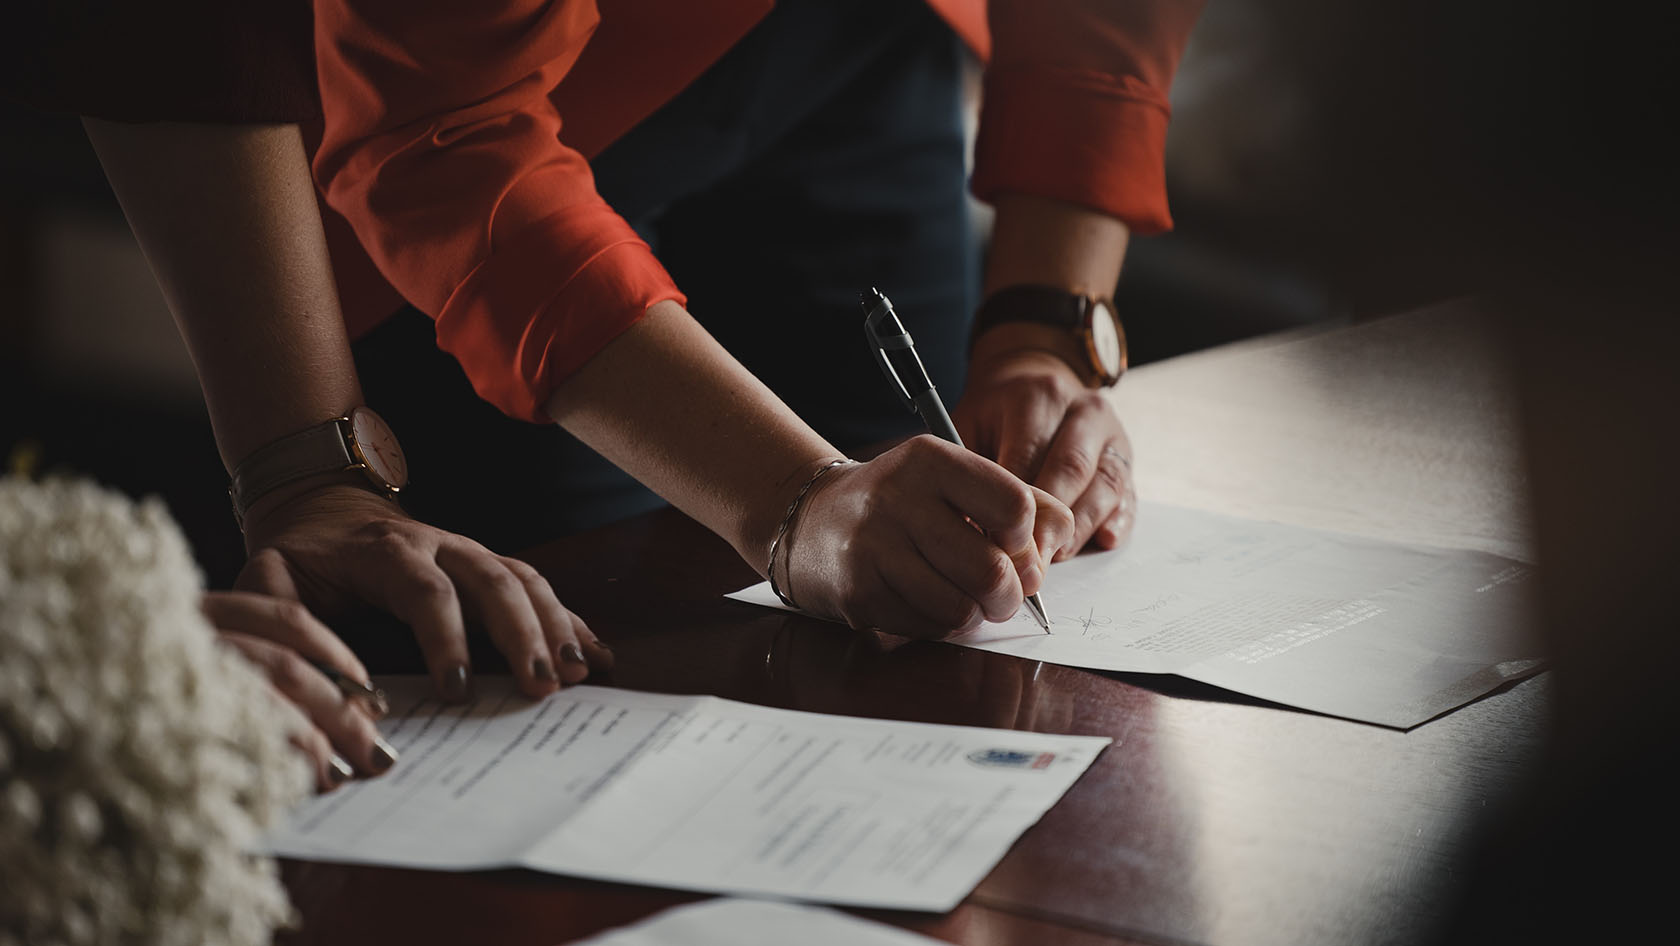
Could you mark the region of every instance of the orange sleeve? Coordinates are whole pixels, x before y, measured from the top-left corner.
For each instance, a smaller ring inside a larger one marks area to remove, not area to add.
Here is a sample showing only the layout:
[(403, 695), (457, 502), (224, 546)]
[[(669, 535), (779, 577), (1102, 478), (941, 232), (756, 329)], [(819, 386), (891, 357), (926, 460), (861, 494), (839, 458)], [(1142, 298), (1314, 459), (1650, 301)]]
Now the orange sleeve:
[(440, 346), (458, 359), (479, 394), (511, 416), (547, 423), (543, 407), (555, 387), (659, 301), (684, 298), (647, 246), (596, 192), (587, 161), (560, 141), (561, 117), (547, 97), (587, 44), (599, 20), (594, 0), (485, 0), (469, 3), (405, 0), (316, 0), (315, 41), (324, 126), (313, 167), (328, 204), (346, 218), (382, 274), (410, 303), (435, 319)]
[(983, 201), (1008, 191), (1080, 204), (1116, 216), (1140, 235), (1170, 230), (1164, 171), (1164, 149), (1169, 110), (1167, 90), (1202, 4), (1200, 0), (991, 0), (987, 7), (992, 49), (985, 78), (971, 189)]

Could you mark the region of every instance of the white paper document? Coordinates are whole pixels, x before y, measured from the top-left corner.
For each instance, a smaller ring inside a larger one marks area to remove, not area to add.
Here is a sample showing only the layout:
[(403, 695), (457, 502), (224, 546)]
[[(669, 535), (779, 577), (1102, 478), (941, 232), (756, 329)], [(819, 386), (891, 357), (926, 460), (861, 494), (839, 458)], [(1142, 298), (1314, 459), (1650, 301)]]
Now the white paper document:
[(643, 921), (576, 942), (570, 946), (938, 946), (942, 941), (828, 909), (795, 904), (731, 898), (718, 898), (667, 910)]
[[(1024, 610), (1011, 622), (985, 625), (951, 643), (1048, 662), (1101, 670), (1175, 674), (1245, 694), (1326, 714), (1400, 728), (1415, 726), (1541, 668), (1526, 585), (1532, 570), (1521, 562), (1480, 552), (1423, 547), (1242, 519), (1171, 506), (1144, 504), (1127, 546), (1113, 552), (1084, 555), (1050, 566), (1042, 593), (1053, 629), (1046, 635)], [(766, 583), (730, 595), (738, 600), (781, 608)]]
[(942, 912), (957, 904), (1089, 766), (1110, 739), (832, 716), (771, 708), (714, 698), (665, 695), (588, 686), (571, 687), (537, 703), (517, 694), (508, 678), (479, 678), (475, 700), (457, 707), (432, 700), (426, 677), (381, 678), (393, 709), (379, 727), (401, 756), (390, 772), (310, 800), (269, 843), (272, 854), (303, 859), (442, 869), (522, 866), (555, 873), (684, 889)]

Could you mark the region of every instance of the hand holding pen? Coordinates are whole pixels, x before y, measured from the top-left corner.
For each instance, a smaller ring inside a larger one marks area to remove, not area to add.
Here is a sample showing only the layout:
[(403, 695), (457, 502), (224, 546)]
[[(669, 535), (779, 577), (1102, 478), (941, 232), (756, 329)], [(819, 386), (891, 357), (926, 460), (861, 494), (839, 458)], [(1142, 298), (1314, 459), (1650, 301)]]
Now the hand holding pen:
[[(920, 416), (931, 434), (959, 447), (964, 445), (938, 393), (915, 350), (914, 343), (889, 301), (878, 289), (872, 289), (864, 295), (865, 332), (870, 348), (882, 370), (892, 382), (905, 405)], [(1035, 620), (1046, 633), (1050, 632), (1050, 622), (1037, 589), (1026, 593), (1025, 605)]]
[(1032, 488), (995, 463), (945, 439), (925, 436), (910, 439), (871, 461), (822, 472), (829, 461), (815, 463), (801, 475), (814, 483), (784, 541), (772, 554), (771, 569), (790, 599), (802, 609), (844, 620), (857, 628), (874, 628), (910, 637), (943, 637), (969, 630), (986, 621), (1008, 621), (1044, 583), (1044, 563), (1071, 543), (1075, 524), (1068, 508), (1046, 492)]
[(1059, 500), (1030, 487), (988, 459), (933, 436), (918, 436), (867, 462), (836, 468), (812, 488), (773, 563), (781, 588), (799, 609), (844, 621), (857, 629), (874, 629), (913, 638), (942, 638), (1012, 618), (1044, 583), (1044, 566), (1074, 535), (1072, 514)]

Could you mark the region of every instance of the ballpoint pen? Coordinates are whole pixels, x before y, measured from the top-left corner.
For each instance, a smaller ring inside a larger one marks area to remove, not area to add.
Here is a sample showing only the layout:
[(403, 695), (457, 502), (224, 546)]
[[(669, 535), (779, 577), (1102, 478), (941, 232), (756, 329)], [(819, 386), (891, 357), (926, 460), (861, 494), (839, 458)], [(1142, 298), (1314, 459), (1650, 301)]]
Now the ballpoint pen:
[[(914, 343), (884, 294), (873, 288), (863, 295), (862, 303), (865, 313), (865, 333), (872, 352), (883, 371), (893, 383), (906, 407), (920, 416), (929, 432), (960, 447), (964, 445), (948, 413), (915, 350)], [(1050, 624), (1039, 593), (1035, 593), (1025, 598), (1027, 609), (1045, 632), (1050, 633)]]

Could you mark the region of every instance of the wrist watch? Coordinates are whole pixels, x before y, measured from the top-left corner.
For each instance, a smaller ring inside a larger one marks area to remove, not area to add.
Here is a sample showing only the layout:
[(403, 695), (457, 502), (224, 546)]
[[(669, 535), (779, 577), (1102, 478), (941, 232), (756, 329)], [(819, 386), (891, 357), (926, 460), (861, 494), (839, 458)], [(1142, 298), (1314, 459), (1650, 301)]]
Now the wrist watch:
[(1050, 286), (1020, 285), (998, 290), (988, 297), (977, 311), (971, 334), (971, 343), (987, 330), (1003, 323), (1025, 322), (1049, 325), (1066, 330), (1076, 344), (1080, 363), (1074, 365), (1091, 387), (1113, 386), (1126, 370), (1128, 355), (1124, 331), (1109, 299)]
[(246, 513), (259, 498), (288, 483), (321, 473), (361, 470), (368, 486), (392, 499), (407, 484), (408, 472), (405, 456), (386, 422), (371, 409), (359, 406), (342, 416), (271, 442), (248, 455), (233, 471), (229, 492), (237, 520), (242, 524)]

